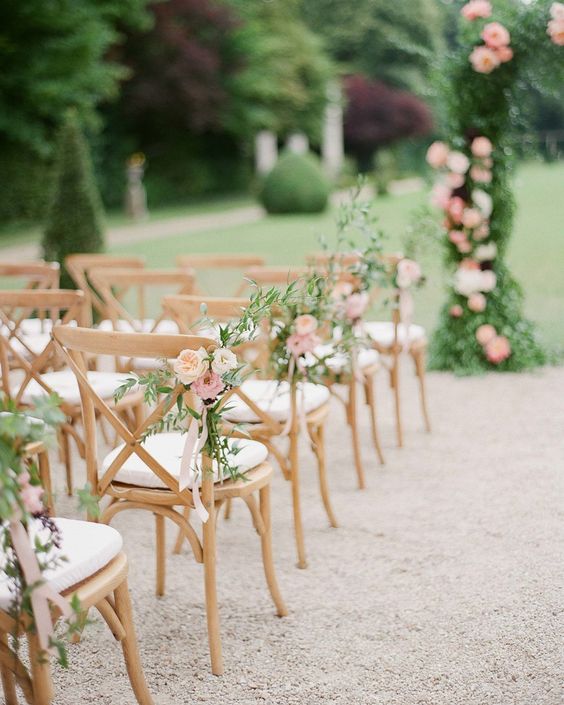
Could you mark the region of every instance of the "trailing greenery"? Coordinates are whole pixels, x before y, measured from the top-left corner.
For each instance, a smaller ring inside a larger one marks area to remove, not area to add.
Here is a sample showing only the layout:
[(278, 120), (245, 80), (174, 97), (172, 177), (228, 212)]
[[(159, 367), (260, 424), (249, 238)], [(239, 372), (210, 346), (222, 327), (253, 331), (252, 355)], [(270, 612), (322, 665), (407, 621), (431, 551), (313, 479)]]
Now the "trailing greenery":
[[(76, 114), (70, 111), (60, 131), (54, 192), (43, 239), (44, 257), (48, 260), (55, 260), (63, 264), (65, 257), (70, 254), (84, 252), (101, 252), (104, 247), (103, 224), (103, 208), (94, 178), (88, 148), (79, 126)], [(72, 279), (63, 271), (61, 284), (63, 288), (72, 288)]]
[(324, 211), (327, 205), (330, 188), (329, 184), (321, 170), (317, 159), (312, 155), (300, 155), (288, 152), (281, 156), (273, 170), (266, 177), (260, 193), (260, 201), (269, 213), (318, 213)]

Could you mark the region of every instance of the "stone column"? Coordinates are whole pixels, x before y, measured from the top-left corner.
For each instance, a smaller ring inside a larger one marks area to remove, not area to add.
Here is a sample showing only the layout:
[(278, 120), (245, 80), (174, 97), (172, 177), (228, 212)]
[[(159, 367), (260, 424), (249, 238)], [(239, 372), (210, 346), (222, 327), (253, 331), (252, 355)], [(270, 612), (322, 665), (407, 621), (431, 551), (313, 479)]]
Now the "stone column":
[(304, 133), (296, 132), (290, 134), (287, 139), (286, 144), (286, 148), (291, 152), (302, 155), (307, 154), (309, 150), (309, 141), (307, 136)]
[(270, 172), (276, 164), (278, 156), (277, 138), (275, 134), (268, 130), (262, 130), (255, 135), (255, 167), (257, 174), (264, 175)]
[(332, 179), (337, 178), (342, 169), (344, 158), (343, 119), (342, 93), (339, 84), (331, 82), (328, 86), (327, 91), (327, 97), (328, 101), (326, 106), (323, 129), (322, 148), (322, 159), (324, 168), (327, 175)]

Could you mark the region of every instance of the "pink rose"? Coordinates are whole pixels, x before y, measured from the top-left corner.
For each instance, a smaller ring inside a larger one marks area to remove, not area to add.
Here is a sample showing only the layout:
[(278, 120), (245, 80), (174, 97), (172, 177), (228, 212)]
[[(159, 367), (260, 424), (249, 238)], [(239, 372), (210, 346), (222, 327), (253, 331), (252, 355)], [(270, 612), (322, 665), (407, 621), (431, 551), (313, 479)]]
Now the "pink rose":
[(448, 205), (451, 194), (451, 189), (443, 183), (438, 183), (434, 185), (431, 194), (431, 201), (432, 205), (442, 209), (446, 209)]
[(434, 141), (429, 147), (426, 154), (426, 158), (427, 162), (432, 168), (437, 169), (446, 165), (448, 154), (449, 156), (449, 148), (444, 142), (438, 141)]
[(294, 357), (298, 357), (314, 350), (321, 342), (320, 338), (314, 333), (301, 336), (296, 333), (292, 333), (286, 340), (286, 347)]
[(416, 283), (421, 279), (422, 274), (420, 266), (417, 262), (407, 258), (403, 258), (397, 263), (396, 277), (396, 281), (399, 288), (407, 288)]
[(337, 299), (345, 298), (351, 294), (353, 290), (353, 287), (351, 283), (347, 281), (338, 281), (335, 285), (331, 293), (332, 298)]
[(467, 242), (467, 236), (463, 231), (455, 230), (451, 230), (448, 235), (450, 241), (457, 245), (463, 242)]
[(465, 204), (463, 200), (459, 197), (454, 197), (449, 200), (446, 209), (450, 217), (454, 223), (458, 224), (462, 222), (462, 216), (464, 209)]
[(467, 228), (472, 229), (478, 227), (482, 221), (482, 217), (481, 212), (474, 208), (465, 208), (462, 215), (462, 224)]
[(482, 285), (481, 283), (481, 290), (485, 292), (490, 292), (495, 288), (497, 281), (496, 273), (491, 270), (485, 270), (481, 272)]
[(447, 160), (447, 165), (449, 169), (453, 172), (457, 174), (463, 174), (467, 172), (470, 165), (470, 162), (467, 156), (463, 153), (459, 151), (453, 151), (448, 154)]
[(224, 390), (225, 386), (220, 376), (215, 372), (208, 370), (200, 377), (193, 382), (190, 389), (195, 392), (202, 400), (215, 400), (218, 395)]
[(461, 13), (464, 18), (470, 21), (480, 18), (486, 18), (491, 16), (492, 10), (491, 3), (487, 0), (472, 0), (462, 7)]
[(487, 345), (497, 334), (495, 329), (492, 325), (488, 324), (483, 324), (478, 327), (475, 334), (477, 341), (483, 346)]
[(481, 36), (484, 41), (489, 48), (496, 49), (500, 47), (507, 46), (510, 42), (510, 35), (507, 29), (503, 25), (498, 22), (492, 22), (485, 25), (482, 31)]
[(456, 318), (460, 318), (463, 314), (463, 307), (458, 304), (454, 304), (456, 305), (451, 306), (449, 310), (449, 313), (451, 317)]
[(508, 358), (511, 354), (511, 348), (508, 339), (504, 336), (495, 335), (485, 346), (485, 351), (487, 359), (494, 364), (498, 364)]
[(367, 292), (352, 293), (346, 300), (345, 305), (345, 312), (347, 317), (351, 320), (359, 319), (364, 313), (369, 304), (369, 296)]
[(472, 245), (467, 240), (457, 244), (457, 248), (460, 253), (463, 254), (467, 254), (471, 252), (472, 250)]
[(479, 227), (474, 230), (473, 235), (473, 239), (480, 241), (486, 239), (489, 235), (489, 225), (484, 222)]
[(564, 20), (564, 3), (558, 2), (553, 2), (550, 8), (550, 14), (553, 20)]
[(480, 267), (479, 263), (469, 258), (466, 258), (461, 261), (459, 265), (459, 269), (470, 270), (478, 270), (481, 268)]
[(490, 156), (493, 150), (493, 144), (487, 137), (483, 136), (479, 136), (474, 138), (471, 144), (471, 150), (473, 155), (480, 158), (486, 158)]
[(564, 19), (554, 19), (548, 22), (547, 32), (551, 39), (553, 43), (559, 46), (564, 46)]
[(450, 172), (447, 176), (447, 182), (450, 188), (454, 189), (459, 188), (465, 183), (465, 178), (462, 174), (458, 174), (454, 172)]
[(501, 63), (505, 63), (511, 60), (514, 55), (513, 50), (507, 46), (503, 46), (496, 49), (496, 54)]
[(492, 179), (492, 174), (490, 170), (474, 165), (470, 171), (470, 175), (473, 181), (480, 183), (490, 183)]
[(43, 512), (43, 505), (41, 499), (44, 492), (43, 488), (40, 486), (35, 486), (30, 484), (30, 474), (26, 471), (19, 475), (18, 479), (18, 483), (21, 489), (20, 497), (25, 510), (31, 514), (37, 514)]
[(500, 65), (500, 60), (494, 50), (485, 46), (476, 46), (470, 54), (469, 59), (475, 71), (485, 74), (489, 74)]
[(487, 303), (486, 298), (483, 294), (479, 293), (472, 293), (468, 299), (468, 308), (475, 313), (479, 313), (484, 311), (486, 307)]
[(304, 314), (299, 316), (295, 319), (295, 330), (297, 334), (301, 336), (306, 335), (312, 333), (316, 330), (318, 325), (317, 321), (314, 316), (308, 314)]

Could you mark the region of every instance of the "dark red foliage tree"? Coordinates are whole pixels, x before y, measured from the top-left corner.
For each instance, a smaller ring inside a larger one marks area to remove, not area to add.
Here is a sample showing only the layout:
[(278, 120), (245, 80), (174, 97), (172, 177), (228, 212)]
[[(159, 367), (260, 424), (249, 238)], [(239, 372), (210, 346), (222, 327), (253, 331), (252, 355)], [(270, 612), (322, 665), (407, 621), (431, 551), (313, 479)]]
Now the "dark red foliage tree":
[(410, 92), (392, 88), (380, 81), (373, 81), (361, 75), (347, 76), (344, 82), (345, 92), (348, 103), (346, 109), (344, 127), (345, 144), (348, 150), (357, 160), (360, 171), (368, 171), (372, 169), (374, 153), (380, 148), (391, 144), (401, 139), (422, 136), (430, 132), (432, 128), (432, 119), (430, 111), (426, 104)]

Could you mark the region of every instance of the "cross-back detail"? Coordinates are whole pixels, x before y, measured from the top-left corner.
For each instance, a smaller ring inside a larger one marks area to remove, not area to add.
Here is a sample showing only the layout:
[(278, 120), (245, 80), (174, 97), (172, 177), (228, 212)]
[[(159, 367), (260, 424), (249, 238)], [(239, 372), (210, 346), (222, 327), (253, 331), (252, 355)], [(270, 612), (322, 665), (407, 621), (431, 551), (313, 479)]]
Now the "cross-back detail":
[(83, 291), (91, 308), (97, 312), (102, 318), (106, 316), (105, 304), (91, 283), (89, 276), (90, 270), (94, 268), (145, 268), (145, 258), (137, 256), (93, 254), (73, 254), (66, 257), (64, 264), (67, 271), (79, 289)]
[[(187, 269), (141, 269), (113, 268), (111, 269), (90, 269), (90, 279), (98, 291), (104, 303), (106, 312), (115, 329), (119, 329), (119, 320), (126, 321), (134, 332), (147, 332), (139, 330), (141, 321), (145, 319), (147, 290), (152, 287), (165, 286), (176, 286), (178, 294), (191, 294), (194, 287), (194, 272)], [(122, 302), (123, 297), (132, 287), (136, 287), (138, 295), (138, 317), (132, 316)], [(162, 312), (152, 325), (151, 332), (155, 331), (164, 318)]]
[[(256, 266), (248, 268), (244, 273), (244, 279), (256, 282), (259, 286), (270, 285), (279, 285), (286, 286), (295, 281), (308, 275), (311, 271), (309, 267), (305, 266), (286, 265), (284, 266)], [(248, 281), (244, 281), (238, 293), (242, 293), (249, 286)]]
[[(57, 352), (51, 336), (41, 350), (34, 349), (28, 342), (27, 336), (21, 332), (20, 327), (22, 322), (28, 315), (41, 312), (48, 313), (52, 324), (59, 322), (66, 324), (73, 322), (80, 324), (84, 321), (85, 298), (82, 292), (56, 289), (36, 290), (30, 291), (0, 291), (0, 319), (6, 332), (0, 337), (0, 368), (2, 372), (2, 387), (6, 395), (14, 400), (15, 404), (20, 404), (26, 389), (33, 379), (47, 394), (53, 391), (43, 379), (41, 374), (56, 365)], [(12, 387), (12, 371), (16, 368), (23, 371), (23, 380)], [(23, 314), (14, 317), (14, 311), (23, 310)]]
[(60, 274), (60, 266), (58, 262), (35, 261), (26, 263), (16, 262), (0, 262), (0, 277), (19, 279), (25, 281), (23, 289), (46, 289), (57, 288), (59, 284)]
[[(188, 490), (179, 490), (178, 482), (159, 461), (146, 450), (142, 443), (145, 432), (173, 407), (179, 396), (186, 393), (183, 385), (177, 383), (172, 392), (159, 401), (144, 420), (132, 431), (125, 425), (116, 409), (111, 407), (93, 388), (87, 377), (87, 359), (89, 355), (96, 355), (106, 350), (109, 354), (125, 356), (132, 354), (132, 346), (138, 355), (160, 359), (176, 358), (183, 349), (196, 349), (214, 344), (211, 339), (197, 336), (175, 335), (158, 335), (135, 333), (125, 333), (56, 326), (53, 330), (54, 339), (76, 377), (80, 390), (86, 441), (89, 451), (87, 455), (87, 469), (89, 480), (101, 496), (109, 488), (117, 474), (129, 457), (134, 454), (140, 458), (171, 492), (177, 495), (180, 504), (192, 504), (192, 493)], [(107, 420), (124, 445), (102, 476), (98, 478), (98, 469), (95, 416), (96, 412)]]
[[(175, 260), (177, 267), (193, 269), (196, 273), (208, 270), (216, 270), (237, 272), (240, 276), (247, 268), (266, 265), (264, 257), (250, 254), (226, 253), (221, 254), (202, 254), (178, 255)], [(244, 290), (246, 286), (244, 282), (239, 284), (235, 292), (235, 296), (239, 296)], [(195, 293), (204, 294), (200, 287), (196, 284), (194, 289)]]

